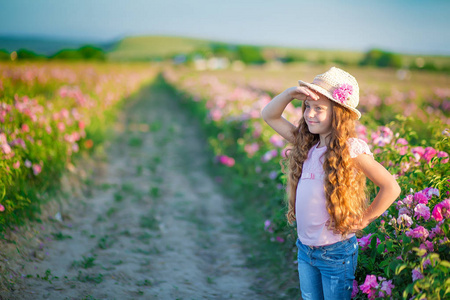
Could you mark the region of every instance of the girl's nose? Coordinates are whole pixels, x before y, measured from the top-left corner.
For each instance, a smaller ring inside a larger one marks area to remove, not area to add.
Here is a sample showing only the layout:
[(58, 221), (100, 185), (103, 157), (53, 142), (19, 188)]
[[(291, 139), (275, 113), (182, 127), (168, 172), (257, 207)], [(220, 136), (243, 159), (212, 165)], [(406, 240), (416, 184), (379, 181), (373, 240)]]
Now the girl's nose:
[(306, 112), (306, 114), (308, 117), (309, 118), (315, 117), (314, 116), (314, 111), (312, 110), (310, 110)]

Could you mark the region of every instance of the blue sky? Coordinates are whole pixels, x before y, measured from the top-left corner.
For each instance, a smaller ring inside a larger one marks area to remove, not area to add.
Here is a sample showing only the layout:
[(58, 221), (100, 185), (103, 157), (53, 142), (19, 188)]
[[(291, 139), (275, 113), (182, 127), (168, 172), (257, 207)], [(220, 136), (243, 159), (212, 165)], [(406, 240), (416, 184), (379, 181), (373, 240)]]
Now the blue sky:
[(298, 47), (365, 51), (374, 47), (390, 51), (408, 53), (450, 55), (450, 1), (442, 0), (396, 0), (360, 1), (327, 0), (321, 1), (225, 0), (126, 0), (0, 0), (0, 35), (13, 35), (45, 37), (95, 41), (106, 41), (130, 35), (171, 35), (204, 38), (230, 42), (266, 45), (274, 45)]

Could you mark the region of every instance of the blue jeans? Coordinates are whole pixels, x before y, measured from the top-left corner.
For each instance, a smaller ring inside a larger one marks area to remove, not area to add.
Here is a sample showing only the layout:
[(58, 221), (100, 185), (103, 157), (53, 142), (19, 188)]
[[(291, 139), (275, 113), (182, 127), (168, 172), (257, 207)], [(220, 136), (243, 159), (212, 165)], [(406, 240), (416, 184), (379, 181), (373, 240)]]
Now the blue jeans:
[(298, 238), (296, 244), (298, 248), (298, 267), (301, 293), (304, 300), (333, 299), (337, 299), (342, 300), (351, 298), (355, 270), (357, 265), (358, 247), (356, 236), (349, 238), (349, 239), (326, 246), (312, 247), (302, 244)]

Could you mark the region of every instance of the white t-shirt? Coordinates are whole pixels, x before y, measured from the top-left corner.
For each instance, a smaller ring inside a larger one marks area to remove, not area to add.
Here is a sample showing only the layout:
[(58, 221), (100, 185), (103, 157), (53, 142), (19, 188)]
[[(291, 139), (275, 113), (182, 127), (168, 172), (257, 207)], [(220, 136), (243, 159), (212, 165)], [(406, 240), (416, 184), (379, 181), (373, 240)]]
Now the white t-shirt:
[[(296, 194), (296, 202), (295, 206), (298, 237), (303, 244), (313, 246), (322, 246), (332, 244), (352, 237), (355, 234), (350, 234), (344, 237), (339, 234), (335, 234), (327, 228), (326, 222), (331, 218), (326, 208), (326, 200), (323, 181), (324, 177), (323, 163), (324, 159), (322, 155), (326, 152), (327, 146), (317, 148), (319, 143), (310, 149), (308, 156), (303, 165), (302, 174), (297, 187)], [(350, 138), (348, 141), (350, 149), (350, 156), (353, 158), (363, 153), (373, 156), (372, 152), (366, 142), (357, 138)]]

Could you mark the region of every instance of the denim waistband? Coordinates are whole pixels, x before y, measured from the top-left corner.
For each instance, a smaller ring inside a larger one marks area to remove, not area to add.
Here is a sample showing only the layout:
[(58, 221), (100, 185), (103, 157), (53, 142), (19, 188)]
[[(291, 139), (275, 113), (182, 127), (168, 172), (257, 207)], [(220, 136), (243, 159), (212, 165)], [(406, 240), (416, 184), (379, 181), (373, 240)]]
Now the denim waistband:
[[(353, 236), (349, 238), (332, 244), (319, 246), (316, 246), (304, 245), (312, 249), (319, 249), (328, 250), (333, 249), (339, 246), (340, 245), (353, 242), (356, 242), (356, 236)], [(301, 243), (300, 239), (299, 242)]]

